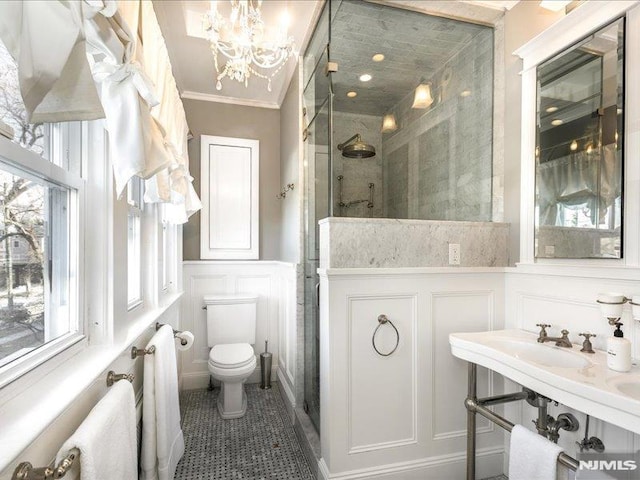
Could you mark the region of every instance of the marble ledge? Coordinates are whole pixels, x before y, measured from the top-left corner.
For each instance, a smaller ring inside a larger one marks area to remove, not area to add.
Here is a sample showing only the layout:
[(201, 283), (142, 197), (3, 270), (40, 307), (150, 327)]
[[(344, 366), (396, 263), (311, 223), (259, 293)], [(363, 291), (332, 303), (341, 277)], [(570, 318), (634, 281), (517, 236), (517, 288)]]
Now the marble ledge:
[(374, 219), (331, 217), (320, 221), (320, 268), (400, 268), (423, 267), (449, 267), (449, 243), (460, 244), (460, 265), (452, 268), (469, 267), (506, 267), (509, 263), (508, 243), (509, 225), (504, 223), (457, 221), (444, 221), (405, 219)]
[(411, 267), (389, 268), (320, 268), (316, 270), (320, 277), (343, 277), (358, 276), (356, 277), (369, 276), (381, 277), (388, 276), (411, 276), (438, 275), (457, 275), (492, 274), (502, 274), (516, 271), (513, 267), (463, 267), (454, 266), (450, 267)]

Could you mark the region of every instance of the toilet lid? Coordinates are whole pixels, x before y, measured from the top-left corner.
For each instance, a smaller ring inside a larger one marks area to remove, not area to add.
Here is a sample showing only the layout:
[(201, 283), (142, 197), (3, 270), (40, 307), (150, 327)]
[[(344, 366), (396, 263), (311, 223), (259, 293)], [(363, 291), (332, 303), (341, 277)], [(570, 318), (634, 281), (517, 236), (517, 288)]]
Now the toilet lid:
[(251, 362), (254, 358), (254, 352), (252, 346), (246, 343), (239, 343), (235, 344), (224, 344), (216, 345), (211, 349), (209, 357), (210, 362), (221, 368), (235, 368), (244, 366)]

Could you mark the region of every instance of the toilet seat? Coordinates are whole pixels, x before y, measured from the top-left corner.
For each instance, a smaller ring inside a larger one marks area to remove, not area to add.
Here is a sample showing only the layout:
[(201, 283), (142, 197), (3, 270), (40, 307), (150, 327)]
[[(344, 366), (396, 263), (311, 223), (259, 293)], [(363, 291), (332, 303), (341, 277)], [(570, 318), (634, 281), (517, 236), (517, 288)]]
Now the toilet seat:
[(256, 362), (253, 348), (247, 343), (238, 343), (234, 344), (225, 344), (215, 345), (211, 350), (209, 356), (209, 365), (218, 369), (238, 369), (247, 366)]

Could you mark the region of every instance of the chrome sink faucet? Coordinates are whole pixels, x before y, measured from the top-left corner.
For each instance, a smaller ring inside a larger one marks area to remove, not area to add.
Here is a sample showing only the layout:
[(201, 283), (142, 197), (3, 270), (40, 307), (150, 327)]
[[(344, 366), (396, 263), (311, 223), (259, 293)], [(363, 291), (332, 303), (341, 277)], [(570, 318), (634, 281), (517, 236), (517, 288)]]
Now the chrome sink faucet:
[(568, 348), (572, 348), (572, 344), (568, 337), (569, 331), (564, 328), (561, 332), (563, 337), (552, 337), (548, 336), (546, 329), (552, 326), (548, 324), (535, 324), (541, 328), (537, 342), (542, 343), (554, 341), (556, 346)]

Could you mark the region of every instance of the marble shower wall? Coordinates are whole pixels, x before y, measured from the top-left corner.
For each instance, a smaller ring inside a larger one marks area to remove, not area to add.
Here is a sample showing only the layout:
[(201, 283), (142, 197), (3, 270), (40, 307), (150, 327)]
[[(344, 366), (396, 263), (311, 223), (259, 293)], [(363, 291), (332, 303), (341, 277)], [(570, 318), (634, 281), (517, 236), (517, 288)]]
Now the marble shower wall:
[[(376, 217), (382, 217), (384, 212), (383, 197), (383, 150), (381, 129), (382, 117), (370, 115), (364, 115), (334, 111), (333, 116), (333, 188), (334, 216), (367, 218), (371, 216)], [(370, 158), (360, 159), (343, 157), (336, 146), (357, 133), (361, 134), (363, 141), (374, 146), (376, 150), (376, 155)], [(374, 184), (373, 209), (367, 208), (370, 193), (369, 186), (370, 182)], [(343, 176), (342, 183), (342, 200), (347, 206), (339, 207), (340, 198), (338, 176)], [(350, 204), (364, 199), (364, 202)]]
[(392, 111), (396, 116), (399, 128), (396, 132), (383, 135), (382, 148), (384, 191), (384, 216), (390, 218), (407, 218), (437, 220), (492, 221), (492, 133), (493, 111), (493, 31), (488, 29), (478, 34), (471, 42), (454, 56), (430, 80), (435, 101), (428, 110), (412, 109), (413, 92), (409, 93)]

